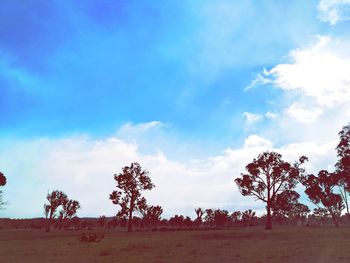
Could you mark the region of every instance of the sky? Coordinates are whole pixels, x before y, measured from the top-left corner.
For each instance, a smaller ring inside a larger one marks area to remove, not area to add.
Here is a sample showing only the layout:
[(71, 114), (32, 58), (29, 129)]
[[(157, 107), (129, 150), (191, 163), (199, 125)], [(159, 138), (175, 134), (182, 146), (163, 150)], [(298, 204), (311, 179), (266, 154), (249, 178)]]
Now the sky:
[(4, 173), (8, 182), (2, 190), (8, 205), (0, 213), (0, 217), (23, 218), (44, 216), (43, 206), (47, 192), (57, 189), (64, 191), (70, 198), (79, 200), (82, 206), (77, 216), (114, 216), (119, 209), (109, 199), (109, 195), (115, 188), (113, 175), (132, 162), (139, 162), (143, 168), (148, 170), (156, 188), (145, 194), (150, 205), (162, 205), (165, 218), (179, 213), (193, 217), (195, 207), (226, 209), (230, 211), (250, 209), (263, 212), (265, 205), (249, 197), (242, 197), (233, 181), (244, 171), (246, 165), (261, 152), (271, 150), (281, 153), (285, 160), (292, 162), (302, 155), (309, 156), (307, 171), (314, 173), (322, 169), (334, 169), (338, 133), (350, 119), (350, 0), (293, 1), (253, 0), (249, 1), (209, 0), (160, 1), (112, 0), (88, 1), (2, 0), (0, 6), (0, 170)]

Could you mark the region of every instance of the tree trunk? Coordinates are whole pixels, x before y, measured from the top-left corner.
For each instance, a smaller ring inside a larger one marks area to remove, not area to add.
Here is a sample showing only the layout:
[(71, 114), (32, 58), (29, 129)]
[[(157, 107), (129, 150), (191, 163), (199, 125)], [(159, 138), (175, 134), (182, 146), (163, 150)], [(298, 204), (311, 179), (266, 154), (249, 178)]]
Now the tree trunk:
[(132, 214), (134, 206), (133, 203), (133, 198), (131, 198), (130, 203), (129, 211), (128, 226), (128, 232), (132, 232)]
[(271, 230), (272, 229), (271, 214), (271, 197), (270, 180), (270, 175), (267, 175), (267, 216), (265, 229), (267, 230)]
[(349, 207), (347, 197), (347, 192), (345, 188), (345, 186), (343, 187), (344, 191), (344, 202), (346, 206), (347, 213), (347, 217), (350, 218), (349, 209)]
[(272, 228), (271, 214), (270, 199), (267, 203), (267, 217), (265, 229), (267, 230), (271, 230)]
[(51, 225), (53, 214), (52, 210), (51, 209), (48, 220), (47, 221), (46, 228), (46, 232), (48, 232), (49, 234)]

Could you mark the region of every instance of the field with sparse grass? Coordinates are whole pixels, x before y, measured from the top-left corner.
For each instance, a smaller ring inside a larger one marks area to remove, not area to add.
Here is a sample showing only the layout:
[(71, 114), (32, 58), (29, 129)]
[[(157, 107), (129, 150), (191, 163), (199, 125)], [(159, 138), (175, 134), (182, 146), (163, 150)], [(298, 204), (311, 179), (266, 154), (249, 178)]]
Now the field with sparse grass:
[(261, 226), (248, 228), (233, 228), (221, 230), (158, 232), (137, 232), (129, 233), (122, 231), (113, 231), (109, 230), (104, 232), (104, 237), (99, 243), (82, 243), (79, 239), (83, 233), (90, 233), (87, 231), (54, 231), (48, 234), (39, 230), (0, 230), (0, 262), (83, 262), (350, 262), (350, 227), (342, 227), (337, 229), (333, 227), (276, 227), (271, 231), (266, 231)]

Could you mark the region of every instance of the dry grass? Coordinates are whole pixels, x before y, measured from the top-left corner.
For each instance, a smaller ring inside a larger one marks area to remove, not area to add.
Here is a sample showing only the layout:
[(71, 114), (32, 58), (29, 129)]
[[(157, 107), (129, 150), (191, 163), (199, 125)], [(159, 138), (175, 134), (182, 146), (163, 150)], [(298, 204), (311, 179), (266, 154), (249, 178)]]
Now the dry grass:
[(350, 227), (336, 229), (332, 227), (276, 227), (271, 231), (266, 231), (259, 227), (253, 228), (236, 228), (225, 230), (197, 231), (159, 232), (139, 232), (129, 233), (117, 231), (109, 231), (105, 233), (105, 237), (100, 243), (82, 243), (78, 240), (82, 233), (69, 231), (53, 232), (48, 234), (37, 230), (0, 231), (0, 262), (118, 262), (350, 262)]

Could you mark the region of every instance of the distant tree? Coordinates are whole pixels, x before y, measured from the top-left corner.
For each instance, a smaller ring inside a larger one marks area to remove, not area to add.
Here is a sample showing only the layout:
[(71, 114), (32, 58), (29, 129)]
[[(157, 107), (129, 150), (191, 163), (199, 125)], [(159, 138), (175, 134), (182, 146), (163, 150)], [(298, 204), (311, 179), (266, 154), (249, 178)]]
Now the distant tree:
[(214, 212), (214, 221), (216, 226), (220, 226), (221, 227), (225, 225), (225, 223), (227, 223), (229, 219), (228, 211), (226, 210), (216, 209)]
[(185, 227), (190, 228), (191, 227), (193, 222), (192, 221), (190, 217), (188, 216), (186, 216), (185, 220), (184, 218), (184, 223)]
[(199, 207), (195, 209), (196, 216), (197, 216), (195, 220), (196, 224), (200, 225), (202, 222), (202, 218), (205, 212), (206, 211), (201, 210), (203, 209)]
[(338, 181), (339, 191), (346, 207), (347, 215), (350, 218), (348, 199), (348, 194), (350, 190), (350, 124), (345, 126), (344, 126), (338, 134), (340, 139), (338, 144), (336, 148), (337, 152), (338, 160), (336, 164), (336, 171), (334, 175), (336, 176)]
[(163, 212), (163, 210), (161, 206), (152, 206), (148, 207), (144, 210), (141, 213), (143, 217), (143, 220), (147, 226), (148, 225), (157, 226), (161, 220), (161, 215)]
[(48, 204), (45, 204), (44, 207), (44, 212), (46, 216), (47, 220), (46, 227), (46, 232), (50, 232), (50, 228), (53, 220), (57, 215), (56, 216), (56, 212), (59, 206), (61, 206), (66, 199), (67, 199), (67, 195), (63, 192), (58, 190), (56, 190), (52, 192), (47, 194), (47, 196)]
[(173, 227), (177, 227), (181, 228), (183, 226), (184, 222), (185, 219), (183, 215), (176, 215), (172, 217), (168, 220), (170, 226)]
[(215, 221), (215, 217), (213, 216), (215, 216), (214, 211), (213, 209), (206, 209), (206, 213), (204, 218), (205, 222), (207, 225), (211, 226), (213, 225)]
[(250, 226), (254, 225), (254, 224), (257, 220), (256, 212), (255, 212), (250, 209), (247, 210), (242, 213), (242, 217), (241, 219), (244, 225), (246, 226)]
[(231, 221), (233, 224), (237, 224), (241, 221), (242, 213), (241, 211), (235, 211), (231, 214), (230, 219), (231, 217)]
[[(3, 173), (0, 172), (0, 185), (1, 187), (6, 185), (7, 181), (7, 180)], [(6, 203), (7, 202), (3, 201), (2, 196), (2, 192), (0, 189), (0, 209), (3, 209), (3, 207)]]
[(325, 170), (321, 170), (318, 174), (318, 176), (311, 174), (303, 180), (303, 183), (306, 188), (305, 192), (308, 196), (311, 201), (319, 208), (323, 208), (327, 209), (332, 218), (333, 222), (336, 227), (339, 227), (339, 220), (341, 212), (344, 208), (343, 199), (342, 201), (341, 195), (334, 192), (334, 188), (337, 184), (337, 180), (334, 175)]
[(98, 226), (101, 228), (105, 228), (107, 221), (107, 219), (105, 215), (101, 215), (103, 216), (100, 216), (98, 222)]
[(80, 209), (80, 203), (76, 200), (71, 200), (67, 198), (62, 200), (62, 209), (59, 213), (59, 220), (60, 222), (59, 229), (61, 229), (63, 224), (66, 219), (69, 219), (75, 216), (77, 212), (78, 209)]
[(110, 195), (110, 199), (112, 200), (113, 204), (119, 205), (121, 208), (117, 215), (118, 217), (125, 216), (128, 218), (128, 232), (132, 232), (132, 215), (135, 210), (141, 210), (145, 208), (146, 204), (146, 199), (141, 196), (141, 192), (145, 190), (150, 190), (154, 187), (149, 176), (149, 172), (147, 170), (143, 170), (139, 164), (135, 162), (130, 165), (122, 168), (122, 173), (116, 174), (115, 173), (114, 178), (117, 183), (117, 190), (112, 192)]
[(264, 152), (246, 166), (247, 174), (241, 174), (241, 178), (236, 178), (235, 181), (238, 186), (240, 191), (243, 196), (252, 196), (256, 198), (256, 200), (260, 200), (266, 203), (267, 217), (265, 229), (272, 229), (271, 212), (273, 201), (278, 193), (283, 191), (292, 189), (296, 186), (299, 176), (305, 171), (300, 167), (307, 159), (307, 157), (303, 156), (299, 158), (299, 161), (294, 163), (293, 165), (287, 162), (282, 160), (282, 156), (278, 153), (274, 152)]
[(304, 218), (310, 210), (309, 209), (306, 205), (299, 203), (298, 198), (299, 200), (300, 196), (296, 191), (292, 190), (286, 190), (282, 192), (277, 194), (276, 197), (273, 202), (272, 209), (273, 213), (273, 217), (278, 220), (282, 220), (286, 219), (291, 220)]

